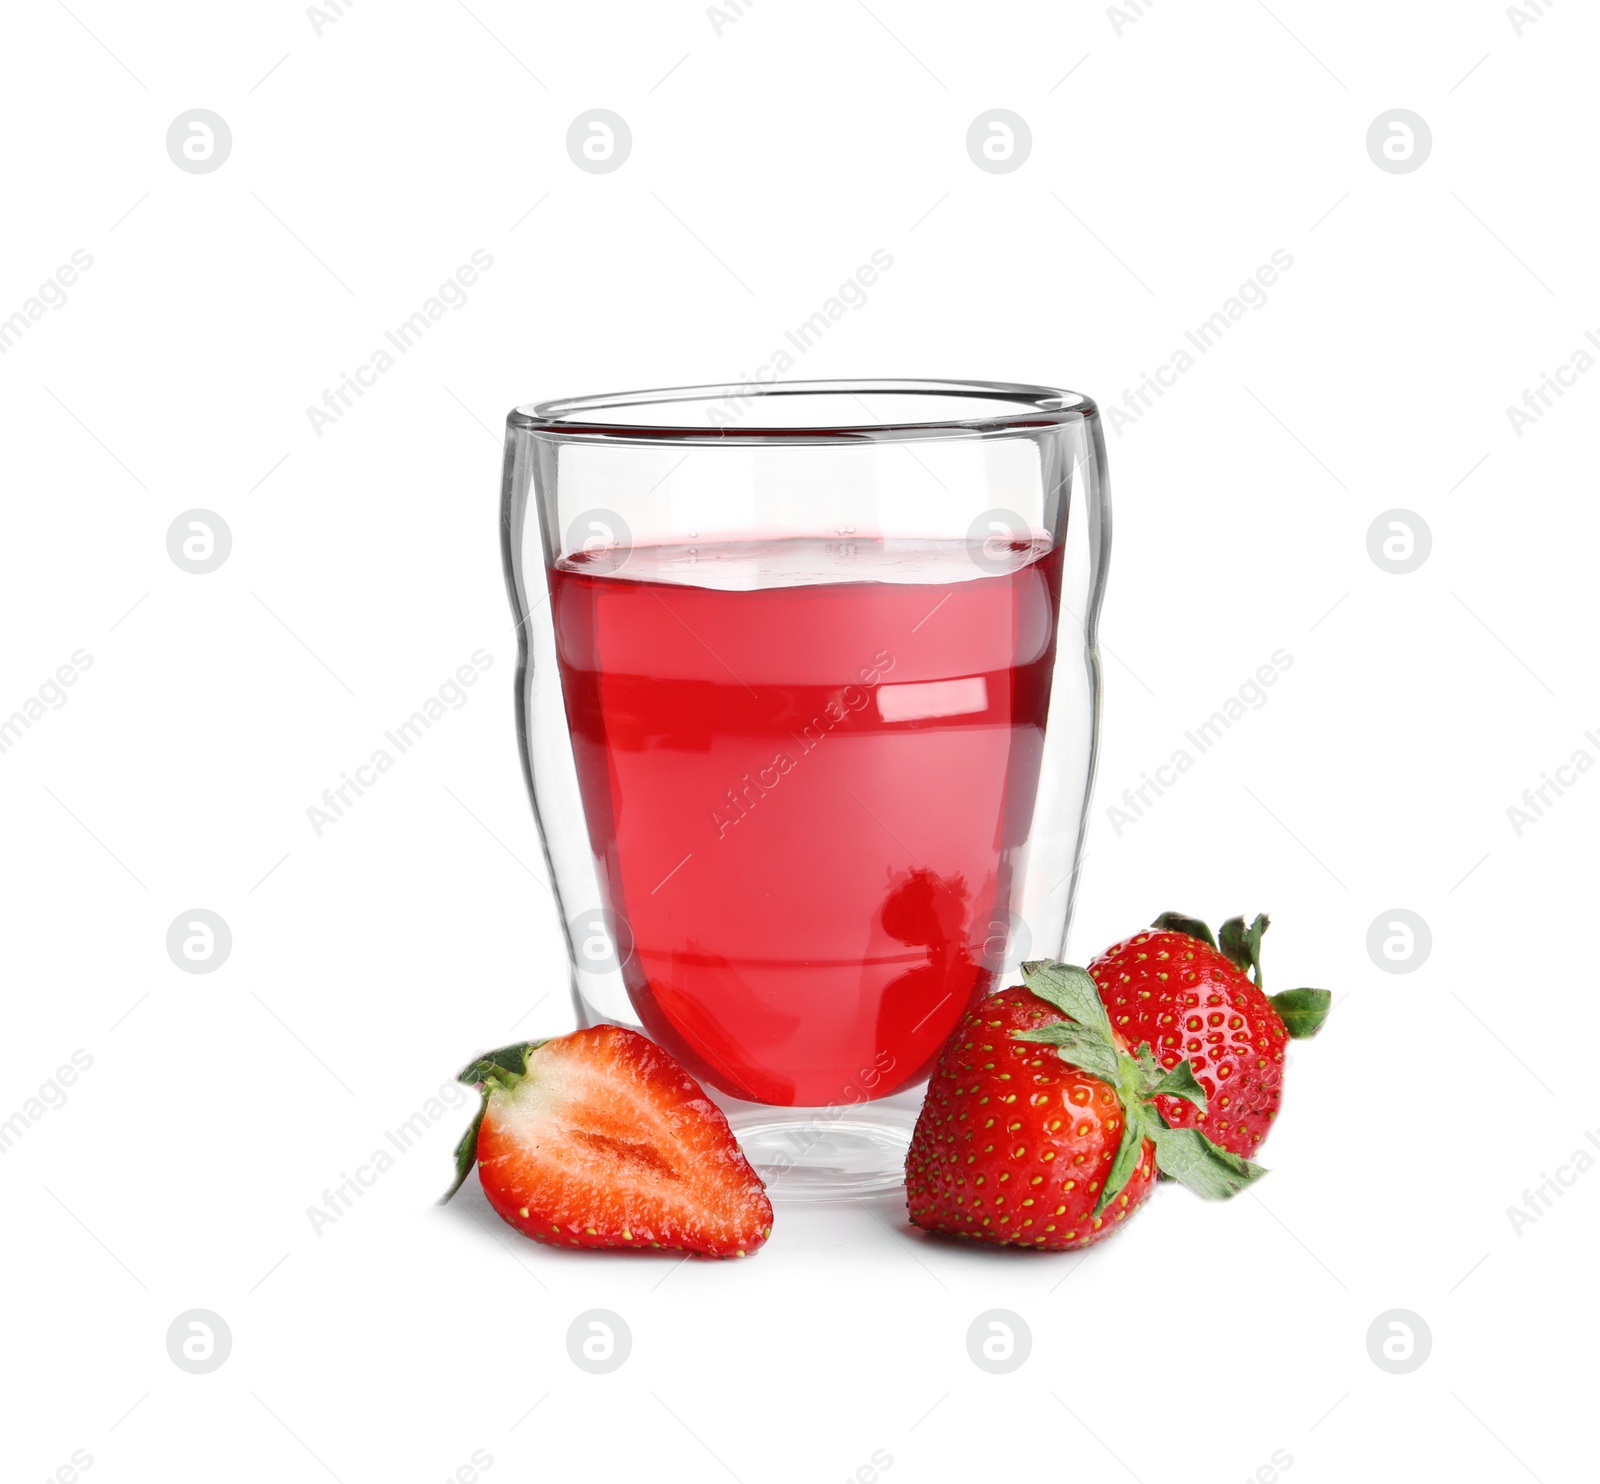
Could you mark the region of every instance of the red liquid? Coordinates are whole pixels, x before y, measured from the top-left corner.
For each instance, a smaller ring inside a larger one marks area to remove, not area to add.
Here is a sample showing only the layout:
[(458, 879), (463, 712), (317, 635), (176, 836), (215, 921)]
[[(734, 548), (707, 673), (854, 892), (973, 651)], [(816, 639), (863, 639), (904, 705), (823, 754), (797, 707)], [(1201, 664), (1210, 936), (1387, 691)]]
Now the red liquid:
[(559, 665), (591, 843), (634, 944), (623, 974), (646, 1029), (703, 1080), (741, 1099), (815, 1107), (882, 1097), (923, 1077), (956, 1021), (991, 985), (1034, 806), (1049, 700), (1061, 575), (1060, 551), (1014, 548), (1015, 571), (978, 577), (964, 541), (895, 545), (788, 540), (758, 546), (636, 549), (616, 575), (577, 561), (549, 573)]

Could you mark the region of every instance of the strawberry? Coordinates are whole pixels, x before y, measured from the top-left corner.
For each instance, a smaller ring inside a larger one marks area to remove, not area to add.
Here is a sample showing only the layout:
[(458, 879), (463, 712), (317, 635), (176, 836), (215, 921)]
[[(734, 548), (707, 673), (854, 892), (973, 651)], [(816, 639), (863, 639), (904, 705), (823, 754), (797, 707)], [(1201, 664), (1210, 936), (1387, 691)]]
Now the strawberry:
[(1332, 996), (1326, 990), (1292, 989), (1269, 998), (1261, 988), (1260, 944), (1270, 919), (1260, 914), (1247, 929), (1242, 918), (1230, 919), (1221, 929), (1220, 948), (1204, 921), (1167, 912), (1153, 926), (1106, 951), (1088, 967), (1118, 1035), (1128, 1044), (1150, 1043), (1161, 1066), (1170, 1070), (1186, 1057), (1209, 1103), (1204, 1109), (1169, 1096), (1158, 1097), (1157, 1109), (1172, 1127), (1200, 1127), (1221, 1147), (1248, 1158), (1258, 1149), (1279, 1110), (1286, 1041), (1316, 1034), (1326, 1017)]
[(1055, 1250), (1083, 1249), (1115, 1231), (1150, 1194), (1158, 1170), (1212, 1199), (1229, 1197), (1266, 1172), (1217, 1146), (1196, 1128), (1173, 1128), (1157, 1109), (1157, 1099), (1206, 1103), (1186, 1060), (1162, 1071), (1146, 1044), (1133, 1056), (1115, 1033), (1092, 977), (1080, 967), (1031, 961), (1022, 966), (1025, 987), (1011, 987), (985, 999), (959, 1022), (935, 1067), (906, 1159), (909, 1218), (918, 1227), (980, 1242)]
[(519, 1044), (486, 1054), (461, 1072), (459, 1080), (483, 1090), (483, 1108), (457, 1149), (457, 1179), (448, 1201), (476, 1160), (481, 1185), (494, 1211), (518, 1230), (542, 1243), (583, 1248), (671, 1249), (716, 1257), (744, 1256), (760, 1248), (770, 1235), (773, 1213), (763, 1185), (744, 1157), (722, 1112), (669, 1054), (635, 1030), (602, 1025), (544, 1041)]

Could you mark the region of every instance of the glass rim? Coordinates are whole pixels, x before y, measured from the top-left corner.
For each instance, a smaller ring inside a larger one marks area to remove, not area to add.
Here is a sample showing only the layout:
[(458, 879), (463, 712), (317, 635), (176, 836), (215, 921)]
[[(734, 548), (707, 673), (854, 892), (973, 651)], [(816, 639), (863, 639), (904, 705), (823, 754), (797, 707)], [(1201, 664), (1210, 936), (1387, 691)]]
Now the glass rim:
[[(576, 441), (748, 443), (846, 442), (1025, 434), (1098, 416), (1097, 404), (1086, 394), (1034, 384), (971, 380), (845, 378), (699, 385), (620, 392), (560, 399), (516, 406), (507, 416), (507, 428)], [(691, 424), (666, 412), (675, 404), (757, 403), (771, 397), (852, 397), (869, 416), (860, 422), (825, 419), (795, 426), (765, 425), (753, 411), (737, 413), (745, 422)], [(872, 420), (869, 399), (970, 399), (974, 404), (972, 417), (897, 418), (885, 421)], [(613, 421), (604, 415), (609, 411), (642, 407), (663, 409), (657, 421)], [(1004, 411), (980, 409), (983, 402), (1006, 404)]]

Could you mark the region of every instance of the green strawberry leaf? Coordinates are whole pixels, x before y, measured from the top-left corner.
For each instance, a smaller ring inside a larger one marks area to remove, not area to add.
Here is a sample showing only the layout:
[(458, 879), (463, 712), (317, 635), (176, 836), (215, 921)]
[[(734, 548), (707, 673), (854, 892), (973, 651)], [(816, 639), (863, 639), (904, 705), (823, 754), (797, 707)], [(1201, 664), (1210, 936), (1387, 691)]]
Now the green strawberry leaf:
[(1116, 1086), (1119, 1067), (1118, 1054), (1111, 1044), (1091, 1029), (1066, 1020), (1032, 1030), (1011, 1032), (1012, 1038), (1019, 1041), (1039, 1043), (1054, 1047), (1061, 1059)]
[(1161, 1172), (1176, 1180), (1205, 1199), (1228, 1199), (1267, 1173), (1263, 1167), (1219, 1147), (1196, 1128), (1173, 1129), (1156, 1127), (1150, 1130), (1156, 1149), (1156, 1163)]
[(442, 1205), (448, 1203), (461, 1187), (475, 1163), (478, 1137), (486, 1106), (485, 1102), (481, 1101), (471, 1123), (454, 1150), (455, 1166), (455, 1175), (450, 1187), (439, 1199), (437, 1204)]
[(1124, 1120), (1120, 1141), (1104, 1186), (1094, 1208), (1094, 1214), (1099, 1215), (1111, 1201), (1123, 1191), (1136, 1169), (1146, 1133), (1143, 1105), (1123, 1100)]
[(1251, 972), (1257, 987), (1261, 987), (1263, 981), (1260, 959), (1261, 940), (1271, 921), (1265, 914), (1258, 914), (1247, 930), (1242, 917), (1230, 918), (1220, 929), (1219, 950), (1242, 971)]
[(1021, 965), (1024, 983), (1031, 992), (1082, 1025), (1101, 1033), (1108, 1044), (1112, 1042), (1111, 1026), (1097, 987), (1089, 974), (1082, 967), (1045, 961), (1029, 961)]
[(1158, 930), (1180, 932), (1192, 937), (1215, 949), (1217, 944), (1210, 928), (1203, 920), (1174, 912), (1163, 912), (1151, 925)]
[(455, 1150), (455, 1177), (449, 1189), (440, 1197), (438, 1204), (445, 1204), (457, 1193), (476, 1161), (477, 1143), (490, 1088), (513, 1088), (526, 1074), (527, 1055), (544, 1043), (538, 1041), (513, 1044), (482, 1055), (458, 1074), (457, 1080), (465, 1084), (477, 1086), (483, 1093), (478, 1110)]
[(1162, 1071), (1148, 1042), (1140, 1042), (1137, 1052), (1136, 1059), (1146, 1086), (1161, 1077)]
[(1186, 1059), (1181, 1061), (1150, 1088), (1147, 1097), (1166, 1095), (1182, 1099), (1194, 1104), (1203, 1112), (1207, 1106), (1206, 1095), (1203, 1088), (1195, 1078), (1191, 1063)]
[(1291, 1038), (1308, 1038), (1315, 1035), (1322, 1027), (1331, 1008), (1332, 996), (1329, 990), (1303, 988), (1283, 991), (1269, 998), (1277, 1010)]
[(526, 1074), (526, 1060), (528, 1053), (542, 1045), (542, 1041), (517, 1043), (483, 1054), (459, 1073), (456, 1079), (461, 1083), (478, 1086), (490, 1081), (511, 1085)]

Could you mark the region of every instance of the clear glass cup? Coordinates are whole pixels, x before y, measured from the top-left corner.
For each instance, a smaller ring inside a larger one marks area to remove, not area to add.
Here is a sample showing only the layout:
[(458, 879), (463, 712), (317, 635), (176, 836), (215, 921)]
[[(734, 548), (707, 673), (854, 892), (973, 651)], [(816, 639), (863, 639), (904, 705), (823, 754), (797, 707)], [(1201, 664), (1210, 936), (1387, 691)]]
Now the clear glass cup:
[(1101, 418), (1085, 395), (1003, 382), (855, 381), (682, 388), (575, 399), (517, 408), (508, 417), (502, 517), (505, 568), (520, 635), (516, 714), (526, 775), (568, 941), (579, 1022), (633, 1025), (665, 1045), (713, 1093), (775, 1197), (838, 1197), (896, 1186), (932, 1060), (967, 1007), (1014, 976), (1022, 959), (1063, 956), (1096, 752), (1099, 667), (1095, 636), (1110, 536)]

